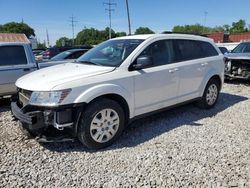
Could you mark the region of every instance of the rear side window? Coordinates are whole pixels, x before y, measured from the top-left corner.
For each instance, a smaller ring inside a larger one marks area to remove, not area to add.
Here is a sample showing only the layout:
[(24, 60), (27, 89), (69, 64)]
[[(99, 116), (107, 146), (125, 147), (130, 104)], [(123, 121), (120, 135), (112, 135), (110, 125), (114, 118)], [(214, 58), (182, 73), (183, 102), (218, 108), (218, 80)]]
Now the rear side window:
[(218, 55), (218, 53), (215, 49), (210, 43), (202, 41), (188, 40), (176, 40), (176, 46), (178, 53), (178, 60), (180, 61), (184, 61), (196, 59), (204, 58)]
[(0, 46), (0, 66), (4, 66), (19, 65), (27, 64), (27, 61), (25, 51), (23, 46)]

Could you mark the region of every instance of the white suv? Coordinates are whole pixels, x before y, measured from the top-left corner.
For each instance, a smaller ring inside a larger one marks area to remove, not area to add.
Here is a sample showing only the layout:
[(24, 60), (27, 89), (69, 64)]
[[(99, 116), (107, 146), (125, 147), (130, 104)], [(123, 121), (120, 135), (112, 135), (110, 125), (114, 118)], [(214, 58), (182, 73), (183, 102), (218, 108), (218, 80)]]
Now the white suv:
[(223, 55), (210, 39), (191, 35), (167, 34), (156, 34), (154, 35), (140, 35), (117, 38), (102, 43), (82, 56), (75, 62), (60, 65), (36, 71), (21, 78), (15, 83), (19, 90), (16, 102), (12, 102), (12, 111), (14, 116), (19, 119), (25, 132), (37, 137), (39, 141), (53, 141), (57, 139), (52, 132), (59, 133), (68, 138), (77, 138), (87, 147), (96, 149), (106, 147), (119, 137), (127, 124), (137, 117), (180, 104), (197, 100), (201, 107), (208, 109), (216, 104), (223, 83), (224, 73)]

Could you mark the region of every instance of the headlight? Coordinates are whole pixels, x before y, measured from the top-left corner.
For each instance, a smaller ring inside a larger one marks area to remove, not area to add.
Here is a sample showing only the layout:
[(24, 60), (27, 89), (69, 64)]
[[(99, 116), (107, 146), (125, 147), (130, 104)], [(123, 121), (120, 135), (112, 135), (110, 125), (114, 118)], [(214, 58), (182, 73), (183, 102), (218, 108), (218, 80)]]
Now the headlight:
[(32, 92), (29, 103), (32, 105), (43, 106), (56, 106), (60, 104), (68, 95), (71, 91), (71, 89), (68, 89), (59, 91), (39, 92)]

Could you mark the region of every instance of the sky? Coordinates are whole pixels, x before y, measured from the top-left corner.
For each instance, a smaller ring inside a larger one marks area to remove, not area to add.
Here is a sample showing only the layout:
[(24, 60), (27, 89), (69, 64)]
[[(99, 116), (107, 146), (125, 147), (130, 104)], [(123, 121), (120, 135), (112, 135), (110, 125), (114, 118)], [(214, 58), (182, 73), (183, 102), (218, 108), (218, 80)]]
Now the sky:
[[(23, 21), (35, 29), (35, 33), (38, 40), (42, 42), (46, 39), (46, 28), (48, 31), (51, 44), (54, 44), (57, 39), (64, 36), (72, 38), (72, 29), (70, 25), (70, 17), (73, 15), (76, 21), (75, 32), (77, 33), (86, 27), (89, 28), (103, 29), (109, 26), (108, 12), (105, 10), (106, 6), (102, 3), (110, 1), (108, 0), (0, 0), (0, 24), (4, 24), (12, 21), (19, 22)], [(241, 19), (245, 19), (248, 24), (250, 24), (250, 0), (129, 0), (129, 4), (132, 30), (133, 33), (139, 26), (148, 27), (157, 33), (164, 31), (171, 31), (175, 25), (195, 24), (197, 23), (212, 27), (226, 24), (230, 24)], [(112, 8), (116, 10), (112, 14), (112, 27), (116, 32), (121, 31), (128, 32), (128, 26), (125, 0), (111, 0), (111, 1), (117, 5)], [(206, 20), (205, 17), (205, 12), (207, 12)]]

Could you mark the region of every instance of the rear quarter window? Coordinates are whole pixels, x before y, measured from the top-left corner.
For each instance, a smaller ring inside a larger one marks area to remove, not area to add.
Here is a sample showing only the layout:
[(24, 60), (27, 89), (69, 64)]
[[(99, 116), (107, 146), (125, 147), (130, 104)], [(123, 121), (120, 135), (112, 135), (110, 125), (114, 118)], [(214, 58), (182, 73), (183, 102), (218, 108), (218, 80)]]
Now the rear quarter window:
[(218, 53), (214, 46), (208, 42), (200, 41), (199, 40), (199, 44), (202, 50), (204, 55), (202, 56), (207, 57), (217, 56), (218, 54)]
[(25, 51), (23, 46), (0, 46), (0, 66), (5, 66), (18, 65), (22, 65), (27, 64), (27, 61)]

